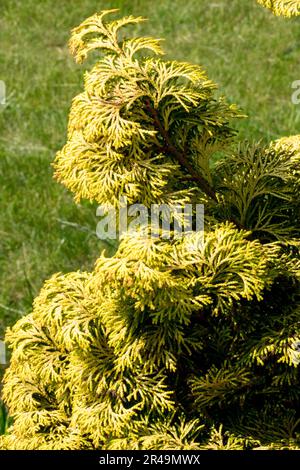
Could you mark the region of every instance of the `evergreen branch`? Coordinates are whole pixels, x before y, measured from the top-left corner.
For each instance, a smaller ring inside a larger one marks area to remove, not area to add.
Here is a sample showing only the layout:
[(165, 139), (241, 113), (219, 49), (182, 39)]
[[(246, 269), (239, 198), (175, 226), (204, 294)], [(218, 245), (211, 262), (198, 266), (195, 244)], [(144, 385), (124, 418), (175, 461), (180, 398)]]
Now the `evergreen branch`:
[[(187, 158), (187, 143), (185, 143), (185, 148), (184, 152), (180, 152), (173, 144), (167, 131), (160, 120), (159, 115), (156, 109), (152, 106), (149, 97), (146, 101), (146, 108), (149, 113), (152, 116), (155, 128), (159, 131), (164, 140), (165, 145), (159, 149), (163, 152), (166, 152), (172, 155), (178, 161), (182, 168), (186, 169), (190, 175), (189, 180), (196, 181), (199, 185), (203, 192), (207, 195), (214, 201), (218, 203), (219, 202), (215, 191), (206, 179), (197, 172), (190, 163)], [(246, 229), (235, 217), (231, 215), (229, 221), (234, 223), (238, 229)]]
[[(85, 77), (84, 91), (74, 99), (70, 115), (68, 141), (56, 158), (56, 175), (75, 195), (77, 201), (82, 197), (96, 201), (107, 209), (120, 207), (120, 196), (126, 197), (127, 204), (143, 204), (149, 209), (152, 204), (179, 206), (206, 199), (206, 233), (196, 230), (177, 238), (174, 228), (153, 233), (151, 223), (140, 229), (131, 227), (121, 238), (114, 256), (108, 258), (103, 250), (92, 272), (58, 273), (48, 280), (35, 300), (32, 312), (7, 331), (5, 341), (12, 350), (10, 366), (6, 369), (2, 396), (14, 423), (0, 439), (0, 450), (162, 449), (299, 449), (299, 397), (300, 331), (299, 326), (300, 140), (299, 136), (280, 139), (269, 147), (242, 145), (231, 155), (224, 152), (235, 134), (228, 122), (237, 112), (223, 100), (213, 98), (214, 84), (208, 80), (201, 67), (134, 54), (146, 48), (156, 55), (162, 53), (158, 40), (151, 38), (126, 38), (118, 29), (143, 20), (131, 16), (108, 23), (104, 17), (115, 9), (91, 16), (73, 31), (70, 47), (77, 60), (81, 61), (96, 48), (105, 54)], [(195, 181), (205, 193), (195, 195), (195, 188), (183, 182), (188, 178)], [(209, 159), (221, 151), (225, 158), (212, 168)], [(265, 0), (269, 3), (293, 4), (297, 0)], [(86, 231), (84, 226), (60, 220), (65, 225)], [(0, 433), (6, 431), (2, 418), (0, 405)], [(239, 227), (243, 224), (248, 230), (236, 230), (230, 219)], [(200, 413), (201, 422), (192, 418)]]

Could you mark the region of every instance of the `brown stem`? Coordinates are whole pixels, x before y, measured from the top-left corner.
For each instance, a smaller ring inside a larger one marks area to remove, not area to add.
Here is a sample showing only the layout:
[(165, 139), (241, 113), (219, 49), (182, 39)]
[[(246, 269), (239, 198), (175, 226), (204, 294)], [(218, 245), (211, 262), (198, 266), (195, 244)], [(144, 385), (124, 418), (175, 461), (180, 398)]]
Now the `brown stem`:
[(164, 144), (163, 149), (173, 156), (178, 161), (181, 166), (187, 170), (190, 175), (192, 180), (196, 181), (205, 194), (206, 194), (216, 202), (218, 201), (216, 194), (214, 190), (206, 179), (200, 175), (198, 173), (193, 167), (189, 161), (188, 161), (186, 153), (180, 151), (176, 148), (172, 142), (168, 133), (161, 122), (157, 111), (151, 104), (150, 100), (148, 98), (146, 101), (146, 106), (149, 113), (152, 116), (155, 128), (159, 131), (164, 140)]

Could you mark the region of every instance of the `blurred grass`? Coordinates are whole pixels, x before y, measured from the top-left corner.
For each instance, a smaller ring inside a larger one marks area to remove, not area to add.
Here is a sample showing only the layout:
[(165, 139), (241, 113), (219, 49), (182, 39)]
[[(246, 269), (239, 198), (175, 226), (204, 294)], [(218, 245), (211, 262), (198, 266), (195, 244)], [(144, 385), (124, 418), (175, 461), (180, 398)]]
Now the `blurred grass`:
[(95, 207), (86, 203), (75, 205), (70, 194), (52, 180), (51, 162), (56, 152), (65, 142), (68, 111), (72, 97), (81, 90), (83, 67), (74, 64), (67, 47), (70, 29), (95, 12), (105, 8), (120, 7), (122, 12), (149, 17), (149, 22), (138, 27), (135, 31), (164, 38), (168, 57), (202, 64), (211, 78), (219, 84), (220, 92), (239, 105), (249, 118), (238, 123), (241, 138), (270, 140), (286, 134), (299, 133), (300, 107), (291, 104), (292, 82), (300, 78), (299, 62), (300, 38), (299, 19), (288, 20), (274, 17), (253, 0), (163, 0), (159, 1), (147, 0), (42, 0), (1, 0), (0, 31), (0, 80), (5, 81), (7, 89), (7, 105), (0, 110), (0, 339), (6, 326), (13, 324), (18, 317), (28, 311), (44, 280), (55, 272), (82, 269), (90, 269), (102, 246), (94, 235), (96, 224)]

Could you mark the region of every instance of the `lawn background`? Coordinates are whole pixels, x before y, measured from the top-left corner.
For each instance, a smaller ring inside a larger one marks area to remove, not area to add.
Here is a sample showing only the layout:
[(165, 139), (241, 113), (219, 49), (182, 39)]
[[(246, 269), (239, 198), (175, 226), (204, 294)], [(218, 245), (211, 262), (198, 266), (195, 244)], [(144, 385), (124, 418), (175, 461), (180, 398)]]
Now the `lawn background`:
[(129, 13), (149, 17), (148, 22), (131, 30), (137, 33), (165, 38), (167, 57), (201, 64), (207, 70), (209, 77), (218, 83), (221, 94), (225, 94), (230, 102), (237, 103), (249, 118), (238, 123), (241, 138), (270, 140), (285, 135), (300, 133), (300, 106), (291, 104), (292, 82), (300, 78), (299, 54), (300, 48), (300, 17), (290, 20), (276, 17), (252, 0), (112, 0), (0, 0), (0, 79), (7, 84), (7, 105), (0, 110), (0, 340), (6, 327), (28, 311), (44, 280), (57, 271), (66, 272), (79, 269), (90, 269), (103, 245), (95, 236), (96, 222), (95, 207), (85, 202), (75, 206), (70, 194), (52, 179), (51, 163), (57, 150), (65, 143), (66, 135), (67, 117), (72, 97), (81, 91), (84, 66), (77, 66), (68, 52), (67, 44), (70, 29), (95, 12), (119, 6), (122, 14)]

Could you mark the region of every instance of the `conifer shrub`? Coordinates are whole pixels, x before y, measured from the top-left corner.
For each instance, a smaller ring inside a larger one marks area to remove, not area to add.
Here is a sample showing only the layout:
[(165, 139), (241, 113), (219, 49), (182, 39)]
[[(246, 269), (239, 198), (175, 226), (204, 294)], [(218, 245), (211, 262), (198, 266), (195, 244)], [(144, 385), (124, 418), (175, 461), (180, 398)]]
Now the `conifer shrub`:
[(268, 8), (276, 15), (281, 16), (285, 16), (289, 17), (296, 16), (300, 14), (300, 0), (257, 0), (258, 2), (267, 8)]
[(12, 351), (11, 363), (5, 375), (3, 396), (14, 422), (0, 441), (2, 449), (293, 449), (299, 447), (300, 425), (299, 407), (300, 315), (299, 279), (300, 269), (299, 246), (300, 213), (299, 209), (300, 137), (285, 138), (266, 146), (261, 144), (237, 143), (232, 121), (239, 116), (237, 109), (215, 95), (215, 87), (200, 66), (162, 59), (161, 41), (147, 37), (126, 37), (123, 27), (143, 21), (139, 16), (110, 20), (115, 9), (91, 16), (72, 32), (69, 48), (80, 63), (93, 51), (97, 58), (96, 65), (85, 74), (84, 91), (73, 100), (70, 116), (67, 143), (57, 155), (54, 164), (56, 178), (74, 193), (76, 201), (85, 198), (102, 205), (106, 210), (119, 209), (121, 197), (130, 204), (167, 204), (171, 206), (200, 203), (205, 205), (205, 237), (196, 231), (185, 237), (149, 236), (148, 227), (123, 234), (113, 257), (101, 254), (92, 272), (58, 273), (48, 280), (35, 300), (32, 312), (7, 331), (6, 340)]

